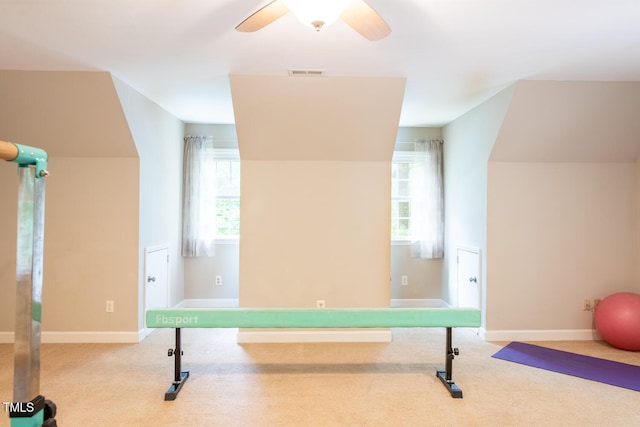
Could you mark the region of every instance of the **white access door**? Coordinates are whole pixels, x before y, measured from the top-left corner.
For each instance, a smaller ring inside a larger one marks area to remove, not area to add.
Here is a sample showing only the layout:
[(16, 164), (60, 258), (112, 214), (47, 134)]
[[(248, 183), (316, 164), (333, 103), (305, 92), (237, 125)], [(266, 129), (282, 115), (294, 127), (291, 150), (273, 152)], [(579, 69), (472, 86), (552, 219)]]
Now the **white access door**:
[(169, 265), (168, 246), (145, 248), (145, 311), (150, 308), (164, 308), (168, 307), (169, 297), (168, 285)]
[(457, 248), (457, 283), (458, 307), (473, 308), (481, 309), (480, 257), (480, 253), (479, 249), (465, 248)]

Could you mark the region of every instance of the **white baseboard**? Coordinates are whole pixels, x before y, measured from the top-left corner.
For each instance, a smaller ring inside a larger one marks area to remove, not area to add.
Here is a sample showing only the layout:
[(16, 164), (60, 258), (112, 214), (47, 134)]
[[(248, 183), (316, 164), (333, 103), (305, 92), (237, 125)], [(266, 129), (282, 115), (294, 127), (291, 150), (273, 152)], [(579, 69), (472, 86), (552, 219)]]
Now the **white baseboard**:
[(42, 332), (42, 343), (136, 343), (140, 342), (140, 332), (95, 332), (91, 331), (69, 332), (55, 332)]
[(441, 299), (391, 299), (390, 303), (390, 307), (395, 308), (425, 307), (448, 307), (449, 305)]
[(156, 328), (149, 328), (145, 327), (139, 331), (139, 342), (141, 342), (152, 333), (155, 329)]
[(480, 335), (485, 341), (585, 341), (602, 340), (597, 332), (591, 329), (575, 330), (510, 330), (488, 331), (481, 328)]
[[(136, 332), (125, 332), (115, 331), (111, 332), (89, 331), (62, 332), (54, 331), (46, 331), (42, 332), (41, 339), (41, 343), (133, 343), (139, 343), (144, 337), (144, 330)], [(14, 342), (14, 332), (0, 332), (0, 343), (8, 344)]]
[(392, 342), (392, 337), (391, 330), (387, 329), (361, 330), (319, 330), (315, 329), (309, 330), (256, 330), (252, 329), (248, 330), (244, 330), (240, 329), (237, 335), (237, 343), (316, 343), (339, 342)]
[[(239, 307), (239, 299), (184, 299), (174, 307), (179, 308), (232, 308)], [(390, 299), (390, 307), (448, 307), (449, 305), (441, 299)]]
[[(377, 330), (280, 330), (276, 331), (266, 330), (239, 330), (237, 337), (239, 343), (281, 343), (304, 342), (389, 342), (393, 339), (390, 330)], [(488, 331), (482, 328), (477, 332), (484, 341), (596, 341), (603, 340), (595, 330), (514, 330)], [(101, 332), (93, 331), (71, 332), (42, 332), (42, 343), (139, 343), (154, 329), (143, 329), (137, 332)], [(14, 344), (14, 332), (0, 332), (0, 344)]]
[(0, 332), (0, 344), (13, 344), (14, 340), (14, 333), (12, 332)]
[(239, 307), (239, 299), (184, 299), (174, 307), (177, 308), (235, 308)]

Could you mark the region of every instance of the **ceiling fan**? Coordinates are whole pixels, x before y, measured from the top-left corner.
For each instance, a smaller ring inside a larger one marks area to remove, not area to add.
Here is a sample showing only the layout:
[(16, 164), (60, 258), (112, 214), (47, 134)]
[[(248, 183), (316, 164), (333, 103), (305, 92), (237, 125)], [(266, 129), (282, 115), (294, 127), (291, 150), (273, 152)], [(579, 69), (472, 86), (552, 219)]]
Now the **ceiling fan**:
[(239, 24), (235, 29), (241, 32), (254, 32), (270, 24), (290, 11), (303, 23), (314, 28), (318, 31), (323, 27), (330, 24), (340, 18), (356, 31), (369, 40), (379, 40), (389, 35), (391, 30), (382, 17), (364, 0), (274, 0), (255, 12)]

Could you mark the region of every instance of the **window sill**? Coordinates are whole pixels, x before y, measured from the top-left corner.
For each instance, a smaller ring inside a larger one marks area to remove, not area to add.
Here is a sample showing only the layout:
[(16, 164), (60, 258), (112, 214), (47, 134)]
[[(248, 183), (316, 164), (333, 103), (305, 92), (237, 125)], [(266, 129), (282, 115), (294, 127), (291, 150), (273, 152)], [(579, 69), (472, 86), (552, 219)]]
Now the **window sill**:
[(411, 245), (411, 240), (409, 239), (392, 239), (391, 241), (391, 245), (394, 246), (407, 246)]
[(218, 245), (228, 245), (239, 244), (239, 238), (237, 237), (224, 237), (222, 238), (216, 238), (215, 240), (215, 244)]
[[(215, 243), (217, 245), (230, 245), (239, 244), (239, 238), (235, 237), (229, 237), (225, 238), (216, 238)], [(391, 239), (391, 246), (411, 246), (411, 240), (405, 239)]]

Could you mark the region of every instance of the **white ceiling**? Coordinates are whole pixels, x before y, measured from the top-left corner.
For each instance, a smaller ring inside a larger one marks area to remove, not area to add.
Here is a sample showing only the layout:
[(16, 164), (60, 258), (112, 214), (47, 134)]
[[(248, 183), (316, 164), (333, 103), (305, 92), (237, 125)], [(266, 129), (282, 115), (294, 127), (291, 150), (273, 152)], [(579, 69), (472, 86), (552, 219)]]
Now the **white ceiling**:
[(233, 27), (269, 1), (260, 0), (0, 0), (0, 70), (101, 70), (110, 72), (185, 122), (234, 123), (228, 74), (286, 75), (289, 68), (325, 69), (327, 76), (384, 76), (407, 77), (407, 84), (400, 124), (404, 126), (438, 126), (451, 121), (513, 82), (522, 79), (624, 81), (640, 81), (640, 0), (369, 0), (369, 4), (381, 14), (392, 29), (391, 35), (381, 41), (369, 42), (341, 21), (316, 32), (298, 22), (290, 13), (256, 33), (238, 33)]

